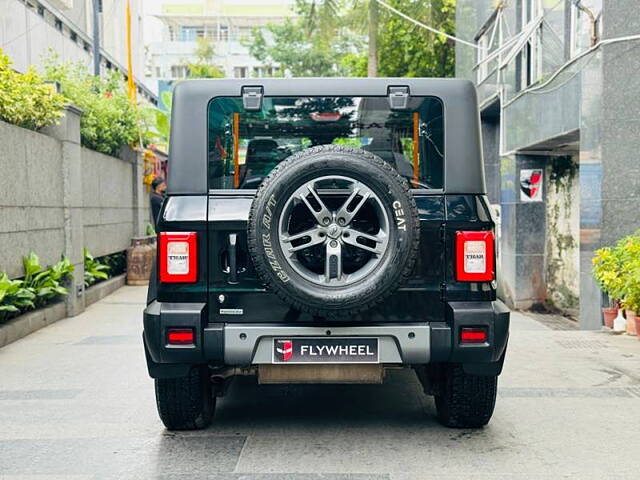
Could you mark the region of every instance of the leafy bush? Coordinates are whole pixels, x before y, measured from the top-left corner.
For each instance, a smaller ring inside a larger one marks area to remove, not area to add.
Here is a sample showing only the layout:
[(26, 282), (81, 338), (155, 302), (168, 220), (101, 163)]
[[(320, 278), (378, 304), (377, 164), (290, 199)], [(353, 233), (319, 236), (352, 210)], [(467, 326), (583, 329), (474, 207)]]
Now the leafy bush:
[(0, 273), (0, 322), (14, 316), (25, 310), (35, 307), (34, 302), (35, 294), (30, 290), (24, 287), (24, 282), (21, 280), (11, 280), (6, 273)]
[(0, 119), (24, 128), (35, 130), (54, 123), (61, 117), (64, 105), (64, 97), (56, 93), (51, 85), (44, 84), (42, 79), (33, 69), (29, 69), (25, 74), (16, 73), (11, 67), (12, 63), (7, 55), (0, 50)]
[(6, 273), (0, 273), (0, 321), (6, 320), (26, 311), (42, 307), (68, 293), (62, 284), (71, 277), (74, 267), (68, 259), (63, 256), (61, 261), (46, 269), (41, 266), (37, 255), (31, 253), (23, 259), (25, 274), (24, 279), (11, 280)]
[(623, 284), (622, 289), (622, 306), (627, 309), (640, 312), (640, 230), (634, 234), (623, 238), (618, 244), (619, 256), (622, 267), (621, 272), (621, 276)]
[(121, 146), (136, 144), (140, 139), (140, 131), (139, 127), (140, 115), (135, 105), (131, 103), (126, 93), (124, 80), (119, 73), (113, 72), (104, 78), (96, 77), (90, 74), (86, 66), (80, 63), (57, 64), (51, 63), (46, 67), (45, 75), (48, 80), (60, 82), (62, 95), (69, 101), (84, 111), (81, 120), (81, 144), (89, 148), (113, 156), (118, 156)]
[(111, 268), (107, 265), (102, 263), (98, 260), (94, 258), (85, 247), (83, 251), (84, 255), (84, 279), (85, 287), (88, 287), (96, 283), (101, 280), (105, 280), (109, 278), (108, 270)]
[(604, 292), (617, 303), (631, 310), (640, 311), (640, 230), (635, 233), (620, 239), (614, 247), (607, 246), (597, 250), (593, 259), (593, 274)]
[(603, 291), (608, 295), (611, 300), (615, 301), (620, 300), (622, 293), (622, 281), (620, 273), (621, 269), (620, 260), (614, 248), (610, 247), (604, 247), (597, 250), (592, 260), (593, 266), (593, 275)]
[(108, 276), (111, 277), (119, 275), (126, 272), (126, 252), (118, 252), (113, 254), (104, 256), (100, 259), (103, 263), (109, 267)]
[(67, 289), (62, 285), (72, 274), (74, 267), (67, 257), (63, 256), (61, 261), (50, 267), (44, 270), (40, 264), (39, 257), (32, 251), (29, 255), (23, 258), (23, 263), (25, 272), (24, 283), (24, 287), (30, 290), (34, 295), (34, 303), (35, 308), (39, 308), (47, 304), (61, 296), (68, 294)]

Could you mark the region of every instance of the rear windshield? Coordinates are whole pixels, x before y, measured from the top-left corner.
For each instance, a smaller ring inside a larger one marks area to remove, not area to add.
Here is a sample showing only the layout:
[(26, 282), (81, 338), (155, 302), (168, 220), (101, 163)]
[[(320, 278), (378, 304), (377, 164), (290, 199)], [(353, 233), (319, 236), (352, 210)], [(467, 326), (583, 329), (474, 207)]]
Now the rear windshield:
[(244, 111), (242, 97), (217, 97), (210, 102), (208, 113), (208, 136), (209, 189), (255, 189), (277, 164), (296, 152), (313, 146), (331, 144), (352, 146), (372, 152), (391, 164), (413, 188), (439, 189), (443, 188), (444, 126), (442, 101), (434, 97), (411, 97), (407, 110), (393, 111), (389, 108), (388, 97), (265, 97), (261, 111)]

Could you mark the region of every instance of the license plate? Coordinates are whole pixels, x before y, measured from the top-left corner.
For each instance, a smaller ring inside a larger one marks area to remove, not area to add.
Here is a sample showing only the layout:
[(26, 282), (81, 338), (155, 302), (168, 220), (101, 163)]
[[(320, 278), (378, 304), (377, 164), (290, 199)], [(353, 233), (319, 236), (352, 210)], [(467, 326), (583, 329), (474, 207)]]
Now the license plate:
[(346, 337), (295, 337), (293, 338), (274, 338), (272, 351), (273, 363), (379, 363), (378, 338)]

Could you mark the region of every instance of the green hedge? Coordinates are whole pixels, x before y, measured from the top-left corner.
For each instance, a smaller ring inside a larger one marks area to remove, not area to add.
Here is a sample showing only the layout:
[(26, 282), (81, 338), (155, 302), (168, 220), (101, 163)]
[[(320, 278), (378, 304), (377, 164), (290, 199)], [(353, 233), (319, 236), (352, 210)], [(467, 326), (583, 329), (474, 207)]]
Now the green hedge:
[(36, 130), (48, 125), (54, 124), (62, 115), (65, 101), (63, 96), (56, 93), (52, 85), (45, 84), (40, 76), (31, 68), (24, 74), (17, 73), (11, 67), (12, 63), (7, 55), (0, 48), (0, 119), (9, 123), (25, 128)]
[(127, 96), (123, 78), (118, 72), (112, 72), (103, 78), (93, 76), (84, 64), (78, 63), (57, 64), (51, 63), (45, 68), (45, 77), (60, 84), (62, 95), (71, 103), (83, 110), (80, 124), (82, 145), (99, 152), (114, 156), (118, 155), (122, 146), (140, 143), (140, 134), (141, 112), (132, 104)]

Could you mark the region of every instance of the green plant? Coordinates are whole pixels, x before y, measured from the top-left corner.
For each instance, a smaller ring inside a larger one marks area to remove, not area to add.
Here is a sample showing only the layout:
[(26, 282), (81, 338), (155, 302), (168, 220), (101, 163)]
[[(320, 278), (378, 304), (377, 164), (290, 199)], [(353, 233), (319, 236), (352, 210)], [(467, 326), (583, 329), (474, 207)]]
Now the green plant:
[(110, 268), (108, 265), (102, 263), (91, 255), (87, 248), (83, 248), (84, 264), (84, 279), (85, 287), (88, 287), (101, 280), (105, 280), (109, 278), (108, 272)]
[(113, 72), (104, 78), (91, 75), (86, 66), (80, 63), (59, 64), (54, 57), (45, 68), (45, 75), (48, 80), (59, 82), (62, 95), (69, 101), (83, 110), (80, 124), (81, 144), (89, 148), (109, 155), (118, 156), (121, 146), (137, 144), (141, 135), (139, 125), (141, 121), (141, 115), (136, 106), (132, 104), (127, 96), (123, 78), (119, 73)]
[(615, 303), (619, 303), (625, 308), (636, 311), (640, 311), (640, 229), (633, 234), (621, 238), (613, 248), (608, 246), (597, 250), (593, 259), (593, 274), (603, 290)]
[(640, 230), (634, 234), (623, 238), (619, 243), (617, 247), (621, 264), (622, 291), (622, 306), (627, 309), (640, 313)]
[(31, 291), (34, 295), (34, 308), (39, 308), (49, 303), (53, 300), (61, 296), (68, 294), (67, 290), (62, 284), (71, 277), (74, 267), (67, 257), (63, 256), (61, 260), (49, 268), (45, 269), (41, 266), (39, 258), (35, 253), (32, 252), (23, 258), (23, 263), (25, 272), (25, 276), (23, 282), (25, 288)]
[(611, 247), (604, 247), (597, 250), (592, 260), (593, 266), (592, 273), (603, 291), (607, 294), (612, 302), (615, 303), (621, 299), (623, 284), (621, 276), (621, 266), (619, 257), (615, 249)]
[(54, 123), (62, 116), (64, 104), (64, 97), (56, 92), (52, 85), (44, 84), (42, 78), (31, 68), (24, 74), (17, 73), (11, 67), (12, 63), (7, 55), (0, 50), (0, 119), (18, 126), (35, 130)]
[(109, 277), (120, 275), (126, 271), (126, 252), (116, 252), (116, 253), (104, 256), (101, 259), (102, 262), (110, 268), (108, 273)]
[(11, 280), (6, 273), (0, 273), (0, 320), (5, 320), (20, 313), (23, 310), (34, 308), (34, 304), (35, 294), (29, 289), (24, 287), (24, 282), (21, 280)]

